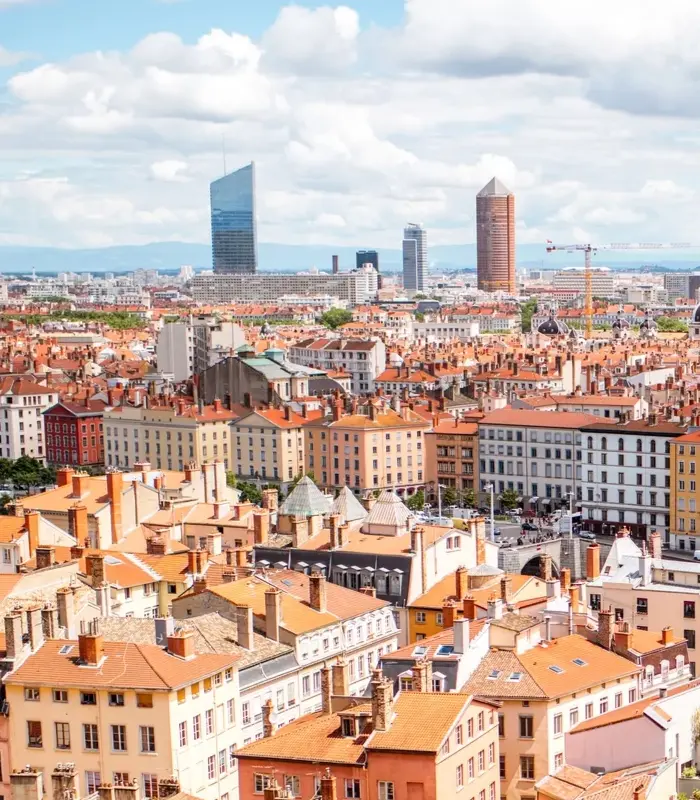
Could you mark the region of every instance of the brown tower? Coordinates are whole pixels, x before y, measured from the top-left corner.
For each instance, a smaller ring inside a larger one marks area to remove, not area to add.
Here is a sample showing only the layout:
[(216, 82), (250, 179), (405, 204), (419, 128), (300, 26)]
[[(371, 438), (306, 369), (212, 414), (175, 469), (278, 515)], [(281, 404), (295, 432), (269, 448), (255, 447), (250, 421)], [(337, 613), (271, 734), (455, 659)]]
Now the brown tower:
[(516, 294), (515, 251), (515, 196), (495, 177), (477, 194), (476, 201), (477, 262), (478, 288), (485, 291), (504, 291), (512, 294)]

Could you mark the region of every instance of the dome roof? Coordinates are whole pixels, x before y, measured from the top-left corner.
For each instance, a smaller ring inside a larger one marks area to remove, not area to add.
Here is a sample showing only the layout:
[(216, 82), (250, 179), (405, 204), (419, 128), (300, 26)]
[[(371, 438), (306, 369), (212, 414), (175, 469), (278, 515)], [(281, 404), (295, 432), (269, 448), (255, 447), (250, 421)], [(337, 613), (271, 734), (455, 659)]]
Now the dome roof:
[(612, 326), (613, 329), (629, 328), (629, 322), (624, 318), (618, 315), (618, 316), (613, 323)]
[(553, 314), (538, 327), (538, 333), (549, 336), (555, 336), (568, 333), (569, 329), (565, 323), (559, 320), (553, 315)]
[(658, 328), (656, 321), (647, 313), (646, 317), (640, 326), (640, 330), (654, 330)]
[(699, 305), (695, 307), (694, 312), (693, 310), (692, 321), (695, 323), (700, 323), (700, 303)]

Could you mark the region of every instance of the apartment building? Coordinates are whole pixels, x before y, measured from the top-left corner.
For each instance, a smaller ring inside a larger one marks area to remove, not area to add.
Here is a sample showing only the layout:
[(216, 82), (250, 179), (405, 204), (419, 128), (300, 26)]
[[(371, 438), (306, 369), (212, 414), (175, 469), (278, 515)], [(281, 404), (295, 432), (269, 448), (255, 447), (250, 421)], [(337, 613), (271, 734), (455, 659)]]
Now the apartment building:
[(280, 484), (284, 487), (295, 478), (304, 473), (305, 468), (303, 427), (308, 421), (322, 417), (322, 410), (308, 411), (305, 404), (300, 415), (288, 405), (283, 408), (255, 409), (237, 419), (232, 425), (231, 432), (232, 437), (231, 468), (234, 474), (244, 479), (255, 477)]
[(700, 470), (700, 432), (697, 431), (676, 437), (670, 441), (670, 516), (668, 533), (666, 540), (672, 549), (694, 551), (700, 548), (700, 509), (697, 490)]
[(329, 490), (337, 490), (348, 485), (355, 494), (363, 496), (378, 489), (394, 488), (399, 495), (412, 495), (425, 483), (424, 438), (431, 426), (423, 417), (405, 406), (399, 411), (371, 399), (362, 405), (354, 406), (350, 414), (344, 414), (338, 399), (333, 404), (332, 415), (308, 422), (304, 427), (304, 438), (307, 470), (313, 471), (319, 486)]
[(104, 449), (103, 416), (107, 404), (102, 400), (88, 397), (82, 402), (72, 402), (64, 400), (44, 411), (44, 424), (46, 440), (46, 461), (52, 465), (69, 464), (84, 467), (104, 467)]
[(489, 485), (493, 485), (497, 494), (509, 489), (514, 490), (531, 506), (552, 510), (570, 504), (572, 496), (580, 500), (581, 461), (582, 451), (580, 427), (595, 421), (591, 415), (577, 413), (564, 413), (518, 409), (502, 409), (486, 415), (479, 424), (479, 490), (487, 495)]
[[(81, 792), (90, 796), (102, 782), (125, 783), (137, 780), (144, 797), (156, 797), (159, 779), (176, 776), (184, 792), (209, 800), (237, 794), (236, 752), (237, 732), (236, 704), (239, 690), (235, 656), (194, 653), (192, 631), (177, 632), (167, 637), (167, 647), (106, 641), (95, 627), (75, 640), (49, 639), (4, 678), (7, 699), (12, 709), (10, 736), (11, 769), (20, 770), (28, 763), (43, 774), (46, 786), (58, 759), (74, 763), (81, 776)], [(20, 650), (22, 637), (20, 614), (6, 618), (8, 656)]]
[(575, 634), (548, 641), (540, 639), (539, 620), (522, 615), (507, 614), (499, 622), (500, 641), (488, 653), (465, 686), (463, 692), (502, 703), (499, 713), (499, 765), (501, 780), (501, 796), (511, 800), (534, 797), (536, 782), (567, 764), (566, 734), (582, 720), (590, 719), (635, 702), (638, 698), (638, 679), (640, 668), (626, 659), (602, 648)]
[(237, 324), (230, 322), (224, 322), (211, 317), (190, 317), (190, 320), (167, 323), (159, 330), (157, 342), (157, 368), (159, 372), (173, 375), (175, 382), (183, 381), (195, 374), (202, 372), (246, 343), (244, 330)]
[(325, 780), (337, 783), (339, 797), (378, 800), (419, 797), (448, 799), (465, 796), (465, 791), (482, 800), (496, 800), (500, 796), (497, 759), (498, 743), (498, 716), (495, 707), (485, 700), (452, 693), (432, 693), (428, 661), (421, 665), (417, 685), (418, 691), (402, 692), (394, 699), (392, 685), (378, 669), (372, 676), (372, 697), (358, 704), (336, 696), (328, 670), (324, 670), (324, 698), (321, 710), (278, 730), (271, 728), (270, 735), (239, 750), (240, 798), (246, 800), (259, 796), (265, 787), (279, 785), (302, 797), (316, 796)]
[(23, 378), (15, 377), (5, 377), (0, 382), (0, 407), (2, 415), (0, 419), (0, 457), (14, 459), (24, 456), (32, 457), (44, 462), (46, 457), (46, 446), (43, 413), (60, 399), (57, 391)]
[(289, 350), (289, 359), (295, 363), (310, 367), (315, 367), (329, 372), (340, 371), (349, 373), (352, 377), (352, 392), (357, 395), (373, 391), (375, 378), (384, 370), (386, 362), (386, 348), (382, 339), (360, 340), (338, 338), (340, 339), (307, 339), (292, 345)]
[(198, 406), (186, 403), (184, 399), (177, 398), (172, 405), (156, 406), (117, 406), (106, 410), (104, 414), (106, 467), (129, 468), (147, 460), (155, 469), (182, 470), (191, 460), (200, 463), (215, 459), (223, 460), (227, 471), (232, 466), (230, 423), (238, 418), (238, 413), (225, 408), (220, 400), (215, 400), (211, 406)]
[[(320, 574), (307, 575), (293, 570), (280, 569), (268, 573), (209, 587), (197, 585), (189, 592), (173, 601), (173, 614), (176, 618), (189, 619), (203, 613), (217, 612), (228, 619), (237, 619), (240, 607), (249, 607), (252, 611), (254, 629), (271, 640), (291, 647), (299, 665), (298, 680), (299, 715), (315, 712), (320, 706), (321, 692), (321, 668), (325, 662), (340, 658), (347, 666), (338, 673), (343, 679), (343, 695), (362, 695), (367, 687), (371, 672), (382, 655), (397, 648), (398, 632), (390, 604), (386, 601), (330, 583)], [(255, 704), (250, 712), (253, 717), (261, 711)], [(248, 711), (243, 708), (243, 718), (248, 719)]]
[(426, 483), (449, 487), (456, 490), (458, 494), (474, 492), (479, 489), (479, 436), (477, 423), (462, 419), (457, 418), (447, 421), (440, 419), (425, 436), (426, 467), (425, 472)]
[(612, 533), (622, 526), (627, 527), (634, 537), (645, 539), (654, 530), (659, 531), (666, 542), (670, 540), (671, 485), (671, 447), (674, 440), (686, 433), (687, 427), (664, 420), (660, 421), (653, 413), (647, 419), (629, 421), (624, 417), (618, 422), (600, 422), (581, 426), (584, 456), (582, 470), (580, 499), (583, 525), (594, 533)]

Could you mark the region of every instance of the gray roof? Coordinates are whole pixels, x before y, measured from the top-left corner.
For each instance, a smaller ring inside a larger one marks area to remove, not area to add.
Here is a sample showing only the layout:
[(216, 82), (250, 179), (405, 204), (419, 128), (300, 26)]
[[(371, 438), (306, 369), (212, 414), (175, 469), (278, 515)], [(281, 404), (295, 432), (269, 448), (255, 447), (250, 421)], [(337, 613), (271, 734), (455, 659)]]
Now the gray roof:
[(387, 527), (395, 527), (405, 532), (407, 521), (413, 518), (411, 511), (406, 507), (398, 495), (390, 489), (386, 489), (381, 494), (366, 517), (361, 529), (366, 532), (371, 531), (371, 526), (375, 525)]
[(367, 516), (367, 511), (349, 488), (350, 487), (344, 486), (339, 493), (332, 505), (331, 514), (340, 514), (346, 522), (350, 522), (363, 519)]
[(493, 576), (500, 575), (505, 572), (501, 569), (485, 563), (468, 569), (468, 575), (475, 576)]
[(285, 500), (280, 508), (279, 513), (284, 515), (303, 516), (325, 515), (329, 513), (333, 498), (323, 494), (308, 476), (304, 476)]
[(514, 194), (497, 178), (495, 176), (477, 195), (477, 197), (494, 196), (506, 196)]

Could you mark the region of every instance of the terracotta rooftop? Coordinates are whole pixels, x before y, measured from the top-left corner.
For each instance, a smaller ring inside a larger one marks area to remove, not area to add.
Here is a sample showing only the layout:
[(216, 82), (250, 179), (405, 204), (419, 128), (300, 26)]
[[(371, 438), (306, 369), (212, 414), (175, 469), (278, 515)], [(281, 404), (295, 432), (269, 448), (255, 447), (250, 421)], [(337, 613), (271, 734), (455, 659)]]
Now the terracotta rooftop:
[(482, 426), (488, 424), (530, 427), (576, 429), (591, 425), (599, 420), (599, 418), (588, 414), (576, 412), (541, 411), (522, 409), (502, 409), (487, 414), (481, 422)]

